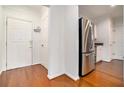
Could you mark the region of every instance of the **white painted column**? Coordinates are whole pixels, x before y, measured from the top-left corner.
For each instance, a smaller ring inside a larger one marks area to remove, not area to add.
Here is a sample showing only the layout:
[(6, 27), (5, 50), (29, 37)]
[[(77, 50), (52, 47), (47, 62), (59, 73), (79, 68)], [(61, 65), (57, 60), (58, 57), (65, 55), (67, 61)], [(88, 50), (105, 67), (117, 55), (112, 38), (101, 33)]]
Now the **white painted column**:
[(65, 16), (64, 6), (50, 6), (49, 13), (49, 21), (48, 36), (48, 59), (49, 57), (48, 64), (48, 78), (51, 79), (61, 75), (64, 74), (65, 70), (64, 65), (64, 43), (63, 43), (64, 38), (63, 34), (64, 36), (64, 14)]
[(78, 6), (73, 6), (73, 5), (71, 6), (66, 6), (65, 9), (66, 10), (65, 13), (66, 11), (65, 24), (64, 22), (65, 26), (65, 34), (64, 32), (65, 36), (64, 34), (65, 38), (64, 37), (65, 41), (65, 73), (70, 77), (75, 80), (79, 79), (79, 74), (78, 76), (79, 70), (79, 58), (78, 60), (79, 56), (79, 46), (77, 45), (79, 45), (78, 41), (79, 43), (78, 39), (79, 41), (78, 31), (79, 33), (78, 28), (78, 18), (79, 20), (78, 11)]
[(78, 72), (78, 62), (79, 64), (78, 57), (78, 6), (50, 6), (49, 19), (49, 33), (48, 37), (49, 51), (49, 59), (48, 74), (48, 78), (50, 79), (54, 78), (63, 74), (66, 74), (71, 78), (75, 80), (79, 79)]

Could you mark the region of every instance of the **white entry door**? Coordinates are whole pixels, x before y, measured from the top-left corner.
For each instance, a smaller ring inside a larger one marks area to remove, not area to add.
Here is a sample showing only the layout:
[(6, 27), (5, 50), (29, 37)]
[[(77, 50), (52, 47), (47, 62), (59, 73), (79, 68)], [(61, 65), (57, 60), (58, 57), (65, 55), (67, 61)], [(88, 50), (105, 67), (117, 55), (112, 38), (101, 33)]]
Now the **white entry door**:
[(11, 69), (21, 67), (27, 66), (32, 64), (32, 22), (21, 20), (20, 19), (8, 18), (7, 21), (7, 69)]

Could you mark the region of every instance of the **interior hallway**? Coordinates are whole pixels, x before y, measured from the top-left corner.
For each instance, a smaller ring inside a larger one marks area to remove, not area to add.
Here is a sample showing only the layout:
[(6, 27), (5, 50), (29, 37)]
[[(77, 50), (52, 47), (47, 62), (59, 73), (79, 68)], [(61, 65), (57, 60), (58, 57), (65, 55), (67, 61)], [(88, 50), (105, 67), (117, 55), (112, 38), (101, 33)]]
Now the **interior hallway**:
[(84, 77), (80, 78), (80, 80), (76, 81), (74, 81), (67, 76), (65, 75), (63, 75), (52, 80), (49, 80), (47, 77), (47, 69), (46, 69), (41, 65), (34, 65), (26, 67), (20, 68), (15, 69), (6, 71), (1, 74), (0, 79), (0, 86), (3, 87), (78, 87), (76, 86), (83, 87), (90, 87), (92, 86), (101, 87), (124, 86), (123, 81), (122, 83), (122, 78), (119, 76), (122, 76), (122, 61), (114, 60), (113, 61), (109, 63), (103, 62), (97, 63), (96, 68), (96, 70), (92, 72), (88, 75)]

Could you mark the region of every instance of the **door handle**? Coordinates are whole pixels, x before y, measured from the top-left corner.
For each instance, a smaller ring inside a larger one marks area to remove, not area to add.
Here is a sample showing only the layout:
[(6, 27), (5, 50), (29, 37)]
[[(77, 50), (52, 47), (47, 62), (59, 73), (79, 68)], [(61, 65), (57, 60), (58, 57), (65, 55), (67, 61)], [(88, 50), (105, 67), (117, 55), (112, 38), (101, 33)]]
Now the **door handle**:
[(94, 53), (89, 53), (84, 55), (88, 56), (92, 54), (96, 54)]
[(91, 53), (87, 54), (85, 55), (88, 56), (91, 54)]

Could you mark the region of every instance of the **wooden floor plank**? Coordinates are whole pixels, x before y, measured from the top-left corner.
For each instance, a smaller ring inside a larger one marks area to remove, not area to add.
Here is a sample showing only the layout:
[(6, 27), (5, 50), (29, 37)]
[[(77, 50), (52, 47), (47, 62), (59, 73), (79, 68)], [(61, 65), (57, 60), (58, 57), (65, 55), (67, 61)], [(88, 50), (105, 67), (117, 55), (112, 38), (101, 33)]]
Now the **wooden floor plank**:
[(121, 87), (119, 86), (123, 87), (124, 86), (122, 78), (122, 69), (123, 69), (122, 65), (122, 61), (114, 60), (112, 62), (106, 63), (107, 62), (98, 63), (96, 66), (96, 70), (92, 72), (86, 76), (85, 77), (81, 77), (79, 80), (75, 81), (74, 81), (67, 76), (68, 75), (63, 75), (51, 80), (50, 81), (47, 77), (47, 69), (46, 69), (41, 65), (39, 64), (26, 67), (19, 68), (11, 70), (5, 71), (1, 74), (0, 79), (0, 86), (3, 87)]

